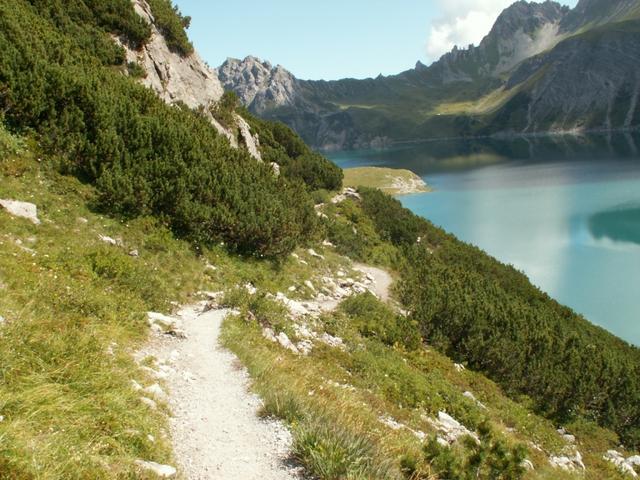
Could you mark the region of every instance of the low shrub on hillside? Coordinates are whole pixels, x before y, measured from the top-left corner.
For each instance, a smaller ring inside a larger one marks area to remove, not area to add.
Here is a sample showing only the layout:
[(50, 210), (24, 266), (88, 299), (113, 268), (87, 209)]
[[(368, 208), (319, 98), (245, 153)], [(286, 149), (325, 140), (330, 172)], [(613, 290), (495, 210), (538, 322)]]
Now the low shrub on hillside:
[[(0, 4), (0, 106), (6, 113), (6, 121), (15, 129), (36, 131), (44, 152), (55, 158), (60, 169), (97, 185), (99, 192), (98, 205), (104, 212), (129, 217), (154, 215), (172, 228), (173, 232), (198, 244), (225, 242), (231, 250), (247, 255), (275, 257), (286, 254), (313, 234), (317, 222), (311, 199), (301, 181), (314, 182), (312, 177), (289, 176), (275, 177), (270, 166), (258, 164), (245, 150), (234, 149), (212, 127), (205, 117), (182, 106), (168, 107), (154, 93), (109, 67), (124, 63), (123, 52), (105, 34), (112, 24), (96, 20), (91, 15), (106, 16), (114, 4), (108, 3), (94, 11), (86, 8), (63, 8), (54, 0), (38, 0), (38, 10), (24, 0), (11, 0)], [(122, 20), (131, 29), (128, 14), (136, 15), (130, 3), (123, 7)], [(174, 23), (181, 21), (167, 0), (156, 0), (173, 12)], [(317, 159), (332, 169), (338, 169), (326, 160)]]
[(416, 480), (433, 478), (433, 473), (440, 478), (466, 480), (518, 480), (523, 478), (526, 472), (523, 462), (527, 456), (526, 448), (522, 446), (510, 447), (500, 440), (495, 439), (488, 424), (482, 424), (479, 428), (479, 442), (469, 436), (465, 439), (461, 448), (452, 449), (451, 447), (440, 445), (435, 436), (424, 446), (424, 456), (429, 465), (431, 471), (429, 475), (422, 475), (416, 472), (411, 472), (414, 466), (405, 460), (405, 469), (411, 478)]
[(341, 310), (350, 318), (351, 323), (363, 336), (377, 339), (390, 346), (398, 344), (410, 349), (417, 349), (421, 344), (421, 336), (416, 323), (396, 313), (388, 306), (379, 300), (369, 292), (351, 297), (344, 301), (340, 306)]
[[(504, 265), (477, 248), (463, 243), (403, 208), (400, 202), (378, 191), (361, 189), (362, 202), (346, 202), (339, 209), (345, 219), (333, 221), (330, 238), (339, 248), (361, 255), (377, 242), (392, 243), (401, 257), (402, 279), (399, 286), (402, 302), (420, 328), (423, 339), (458, 361), (465, 362), (498, 382), (513, 396), (529, 395), (539, 412), (562, 423), (578, 418), (587, 418), (616, 431), (628, 445), (639, 445), (640, 436), (640, 351), (584, 319), (570, 309), (559, 304), (530, 283), (526, 276), (511, 266)], [(349, 223), (355, 228), (349, 233)]]
[(193, 53), (194, 49), (193, 46), (189, 40), (185, 30), (189, 28), (191, 22), (191, 18), (181, 14), (177, 6), (173, 5), (171, 0), (147, 0), (150, 6), (156, 23), (158, 28), (165, 38), (167, 44), (171, 50), (183, 56), (187, 56)]
[(258, 134), (265, 162), (275, 162), (281, 166), (282, 175), (292, 180), (302, 180), (311, 191), (324, 189), (330, 191), (339, 190), (342, 186), (343, 174), (342, 170), (324, 156), (311, 150), (293, 130), (279, 122), (269, 122), (255, 118), (245, 112), (244, 114), (251, 126), (253, 131)]

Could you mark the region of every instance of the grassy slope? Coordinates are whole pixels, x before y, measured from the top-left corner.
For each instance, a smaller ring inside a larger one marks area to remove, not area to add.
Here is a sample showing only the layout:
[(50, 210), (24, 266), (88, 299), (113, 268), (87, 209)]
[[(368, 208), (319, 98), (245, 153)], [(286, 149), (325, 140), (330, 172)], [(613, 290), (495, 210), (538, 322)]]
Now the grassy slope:
[[(265, 402), (264, 415), (278, 415), (293, 426), (295, 455), (319, 478), (408, 478), (402, 471), (403, 461), (417, 462), (421, 478), (429, 478), (430, 467), (421, 456), (421, 442), (410, 429), (393, 430), (379, 420), (390, 417), (413, 430), (424, 432), (428, 437), (435, 433), (423, 416), (434, 417), (438, 411), (447, 411), (468, 427), (475, 430), (486, 419), (507, 445), (525, 445), (536, 468), (524, 478), (558, 479), (575, 478), (548, 465), (548, 456), (562, 453), (566, 446), (551, 422), (536, 415), (528, 408), (526, 398), (520, 403), (510, 400), (497, 385), (482, 375), (471, 371), (458, 372), (451, 360), (428, 347), (411, 351), (398, 344), (392, 346), (384, 343), (380, 337), (363, 334), (355, 318), (340, 312), (326, 315), (312, 324), (315, 329), (339, 336), (347, 342), (346, 352), (318, 345), (308, 357), (297, 357), (264, 339), (257, 323), (249, 318), (266, 318), (263, 306), (249, 314), (252, 309), (245, 301), (239, 304), (244, 313), (228, 319), (223, 328), (224, 343), (234, 351), (248, 368), (255, 382), (254, 386)], [(578, 447), (588, 466), (587, 474), (574, 476), (591, 479), (622, 478), (602, 458), (603, 453), (618, 444), (615, 434), (586, 422), (565, 426), (578, 437)], [(286, 331), (295, 341), (294, 321), (280, 318), (275, 331)], [(470, 390), (487, 408), (483, 408), (464, 396)], [(330, 206), (326, 213), (333, 215), (341, 208)]]
[[(317, 347), (309, 357), (299, 358), (264, 340), (257, 324), (240, 316), (228, 318), (224, 326), (224, 341), (246, 365), (255, 381), (254, 388), (265, 401), (264, 414), (277, 416), (289, 422), (294, 432), (295, 454), (312, 472), (322, 478), (351, 478), (356, 479), (385, 478), (402, 479), (401, 460), (408, 458), (421, 460), (421, 441), (408, 429), (395, 430), (383, 424), (380, 418), (389, 417), (414, 430), (431, 435), (436, 433), (425, 420), (424, 414), (433, 418), (441, 410), (449, 413), (473, 430), (485, 419), (509, 445), (524, 444), (529, 450), (529, 457), (537, 468), (525, 478), (552, 479), (586, 478), (592, 480), (623, 478), (601, 458), (604, 451), (615, 446), (615, 435), (591, 425), (568, 425), (578, 438), (578, 446), (589, 468), (586, 475), (569, 475), (552, 468), (547, 459), (549, 454), (561, 454), (564, 446), (552, 423), (535, 415), (524, 406), (508, 399), (497, 386), (481, 375), (470, 371), (458, 373), (449, 359), (430, 349), (408, 352), (401, 348), (389, 347), (374, 339), (365, 339), (342, 318), (326, 317), (324, 328), (347, 339), (348, 351), (343, 352), (327, 347)], [(488, 409), (484, 410), (462, 394), (470, 390)], [(422, 459), (421, 472), (426, 475), (430, 468)], [(529, 441), (541, 447), (543, 452), (536, 450)]]
[[(29, 152), (4, 156), (0, 161), (0, 197), (37, 203), (42, 224), (38, 226), (0, 211), (0, 277), (1, 283), (0, 312), (7, 322), (0, 330), (0, 414), (5, 418), (0, 424), (0, 470), (2, 478), (133, 478), (136, 474), (131, 462), (137, 458), (169, 462), (172, 455), (163, 434), (164, 419), (141, 403), (131, 387), (130, 379), (146, 380), (133, 363), (130, 353), (145, 338), (147, 310), (168, 310), (170, 301), (186, 301), (188, 293), (197, 290), (204, 276), (203, 263), (197, 260), (186, 243), (175, 241), (169, 233), (148, 220), (141, 219), (127, 225), (91, 212), (87, 206), (95, 197), (95, 191), (73, 179), (48, 172)], [(99, 234), (122, 238), (126, 248), (109, 246), (99, 240)], [(140, 258), (127, 255), (131, 249), (138, 249)], [(151, 442), (146, 435), (153, 435), (157, 441)]]
[[(365, 134), (387, 137), (395, 141), (491, 134), (503, 131), (508, 128), (498, 122), (494, 124), (496, 114), (509, 109), (508, 103), (519, 93), (532, 90), (542, 76), (542, 72), (518, 87), (506, 90), (499, 79), (476, 78), (471, 82), (455, 82), (443, 84), (428, 73), (417, 71), (408, 71), (395, 76), (357, 81), (348, 79), (332, 82), (307, 82), (309, 99), (328, 112), (347, 112), (350, 118), (345, 126), (352, 127)], [(617, 28), (615, 23), (640, 18), (640, 5), (634, 6), (616, 16), (608, 10), (616, 2), (602, 2), (600, 20), (582, 26), (576, 31), (564, 36), (565, 41), (595, 29)], [(275, 117), (286, 119), (292, 115), (284, 110), (275, 112)], [(472, 63), (467, 67), (473, 79), (479, 66)], [(311, 131), (301, 133), (312, 139), (316, 133)], [(606, 17), (606, 22), (602, 28), (602, 22)]]
[[(275, 262), (251, 260), (229, 255), (224, 249), (208, 249), (198, 256), (187, 242), (176, 240), (168, 230), (147, 217), (124, 223), (91, 210), (97, 194), (94, 188), (49, 170), (24, 140), (8, 135), (0, 125), (0, 198), (33, 202), (38, 206), (41, 225), (13, 217), (0, 208), (0, 315), (6, 320), (0, 329), (0, 479), (146, 478), (132, 464), (138, 458), (171, 464), (172, 453), (166, 437), (164, 409), (156, 413), (143, 404), (131, 385), (132, 378), (145, 386), (155, 382), (139, 369), (130, 354), (146, 339), (147, 328), (146, 311), (170, 312), (176, 305), (190, 302), (195, 291), (251, 282), (274, 291), (284, 290), (298, 279), (309, 277), (308, 268), (297, 262)], [(110, 246), (99, 239), (99, 234), (122, 240), (122, 246)], [(303, 298), (310, 293), (301, 288), (296, 296)], [(218, 265), (218, 270), (206, 269), (207, 262)], [(139, 257), (128, 255), (135, 248)]]
[[(125, 223), (90, 210), (96, 191), (74, 179), (50, 172), (23, 143), (3, 134), (3, 144), (22, 152), (2, 155), (0, 196), (37, 203), (42, 224), (38, 226), (0, 211), (0, 282), (0, 314), (8, 321), (0, 330), (0, 416), (0, 469), (6, 478), (142, 478), (132, 463), (137, 457), (170, 464), (172, 455), (165, 434), (165, 416), (144, 406), (131, 386), (131, 378), (145, 385), (152, 382), (134, 363), (130, 354), (146, 339), (146, 310), (171, 311), (173, 302), (186, 303), (198, 289), (217, 290), (251, 282), (262, 292), (286, 291), (291, 284), (299, 287), (290, 297), (307, 298), (312, 294), (303, 281), (349, 268), (349, 261), (325, 248), (323, 262), (301, 250), (297, 252), (307, 265), (291, 258), (278, 263), (233, 257), (221, 249), (205, 250), (199, 258), (185, 242), (175, 240), (168, 231), (147, 218)], [(249, 368), (256, 381), (255, 387), (265, 400), (265, 413), (283, 416), (294, 427), (296, 453), (322, 478), (338, 478), (330, 472), (347, 470), (356, 478), (402, 478), (399, 465), (402, 458), (418, 459), (424, 472), (429, 469), (422, 459), (419, 440), (407, 430), (392, 431), (378, 420), (387, 415), (419, 431), (431, 432), (421, 415), (447, 410), (472, 429), (485, 417), (509, 444), (535, 442), (549, 453), (559, 453), (563, 445), (552, 424), (505, 397), (496, 385), (474, 372), (457, 373), (451, 361), (431, 349), (412, 351), (389, 346), (374, 338), (364, 338), (343, 313), (324, 317), (317, 327), (344, 338), (350, 348), (345, 352), (319, 347), (307, 358), (295, 358), (264, 340), (257, 324), (233, 317), (225, 324), (225, 341)], [(602, 452), (616, 444), (613, 434), (589, 425), (571, 425), (590, 470), (586, 478), (615, 478), (617, 474), (600, 459)], [(245, 313), (252, 308), (282, 331), (292, 332), (292, 325), (274, 305), (246, 304)], [(546, 454), (530, 451), (537, 470), (530, 478), (564, 478), (546, 464)], [(461, 394), (471, 390), (489, 409), (484, 411)], [(103, 243), (98, 234), (122, 239), (122, 248)], [(135, 248), (140, 257), (128, 255)], [(218, 269), (206, 269), (207, 262)]]

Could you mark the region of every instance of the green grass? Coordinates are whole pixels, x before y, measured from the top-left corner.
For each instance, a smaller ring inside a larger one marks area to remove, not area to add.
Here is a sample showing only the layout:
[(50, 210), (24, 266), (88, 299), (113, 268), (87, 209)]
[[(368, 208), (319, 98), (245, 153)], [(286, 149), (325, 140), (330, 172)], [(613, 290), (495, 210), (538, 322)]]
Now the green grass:
[(336, 107), (338, 107), (339, 110), (343, 111), (351, 109), (363, 109), (367, 110), (380, 108), (380, 106), (378, 105), (355, 104), (347, 104), (335, 103)]
[[(175, 305), (189, 303), (198, 290), (220, 290), (229, 285), (254, 284), (265, 291), (288, 292), (288, 287), (297, 286), (296, 292), (288, 293), (291, 298), (309, 298), (312, 293), (303, 283), (308, 278), (321, 275), (328, 269), (344, 269), (352, 274), (348, 261), (328, 249), (316, 248), (326, 259), (319, 260), (300, 248), (297, 256), (273, 262), (231, 255), (222, 246), (198, 252), (189, 243), (178, 240), (156, 220), (148, 218), (124, 221), (102, 215), (92, 209), (97, 192), (73, 178), (59, 175), (37, 160), (35, 144), (13, 136), (0, 126), (0, 197), (36, 203), (41, 225), (11, 216), (0, 208), (0, 315), (7, 321), (0, 329), (0, 416), (0, 479), (82, 479), (145, 478), (133, 465), (134, 460), (143, 459), (172, 464), (164, 411), (149, 411), (131, 387), (132, 378), (142, 384), (151, 382), (133, 361), (131, 354), (147, 340), (146, 311), (171, 312)], [(98, 238), (101, 234), (123, 241), (121, 246), (108, 245)], [(251, 308), (268, 312), (269, 306), (253, 304)], [(139, 257), (129, 255), (137, 249)]]
[(516, 88), (506, 90), (503, 86), (477, 99), (458, 102), (447, 102), (438, 104), (430, 115), (482, 115), (494, 113), (501, 108), (520, 91)]
[[(341, 312), (323, 317), (315, 327), (343, 337), (348, 347), (346, 352), (317, 344), (309, 357), (298, 357), (265, 340), (257, 322), (244, 314), (228, 318), (223, 325), (223, 341), (248, 368), (254, 382), (253, 388), (264, 400), (263, 414), (283, 419), (291, 425), (294, 436), (294, 454), (311, 473), (322, 479), (395, 479), (410, 478), (405, 465), (412, 465), (413, 478), (434, 478), (431, 465), (422, 452), (423, 444), (410, 430), (424, 432), (429, 439), (435, 432), (425, 418), (437, 415), (438, 411), (446, 411), (472, 430), (488, 424), (497, 439), (509, 448), (525, 446), (536, 470), (526, 475), (526, 479), (560, 479), (581, 478), (597, 480), (623, 478), (602, 459), (603, 452), (616, 446), (616, 435), (587, 423), (565, 426), (578, 437), (578, 446), (589, 468), (585, 475), (569, 475), (548, 465), (548, 455), (561, 453), (565, 445), (552, 423), (532, 413), (525, 398), (521, 404), (508, 399), (498, 386), (481, 375), (470, 371), (458, 372), (451, 360), (431, 349), (422, 347), (412, 350), (386, 345), (374, 336), (364, 336), (359, 322)], [(409, 428), (394, 431), (379, 420), (383, 417), (391, 417)], [(483, 408), (462, 394), (470, 390), (487, 408)], [(461, 445), (453, 456), (460, 459), (468, 455)], [(287, 333), (294, 330), (289, 320), (289, 327), (280, 325)], [(533, 443), (543, 451), (532, 448)]]
[[(145, 478), (132, 464), (138, 458), (170, 464), (173, 455), (166, 437), (165, 417), (161, 412), (150, 411), (131, 388), (131, 378), (143, 383), (149, 381), (134, 363), (131, 354), (146, 338), (146, 310), (171, 311), (170, 301), (187, 302), (189, 293), (197, 291), (205, 280), (204, 265), (186, 243), (174, 240), (170, 233), (152, 220), (143, 219), (126, 224), (94, 213), (88, 207), (96, 196), (94, 191), (76, 180), (49, 172), (25, 149), (21, 154), (2, 155), (0, 162), (0, 197), (33, 202), (38, 206), (42, 224), (38, 226), (0, 211), (0, 313), (7, 321), (0, 329), (0, 414), (5, 418), (0, 423), (0, 474), (3, 479), (80, 479)], [(122, 238), (124, 247), (109, 246), (99, 240), (99, 234)], [(133, 248), (139, 250), (139, 258), (128, 255)]]
[(358, 167), (344, 170), (344, 178), (343, 185), (353, 187), (360, 187), (377, 188), (388, 194), (393, 195), (412, 193), (421, 193), (431, 191), (418, 175), (408, 170), (402, 169), (383, 168), (375, 167)]

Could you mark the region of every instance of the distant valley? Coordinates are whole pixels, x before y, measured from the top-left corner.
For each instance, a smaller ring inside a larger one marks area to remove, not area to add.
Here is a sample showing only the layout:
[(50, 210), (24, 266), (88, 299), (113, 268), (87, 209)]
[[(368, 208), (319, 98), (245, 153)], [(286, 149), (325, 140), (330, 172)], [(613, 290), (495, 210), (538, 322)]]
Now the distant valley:
[(557, 133), (577, 133), (591, 131), (632, 130), (640, 127), (640, 62), (640, 2), (636, 0), (581, 0), (573, 10), (549, 0), (543, 3), (516, 2), (501, 14), (488, 34), (478, 46), (457, 47), (429, 66), (418, 61), (415, 68), (396, 75), (359, 80), (311, 81), (298, 79), (283, 67), (252, 57), (243, 60), (229, 59), (216, 70), (224, 89), (235, 91), (251, 112), (269, 119), (280, 120), (292, 127), (311, 145), (326, 150), (378, 147), (393, 143), (438, 138)]

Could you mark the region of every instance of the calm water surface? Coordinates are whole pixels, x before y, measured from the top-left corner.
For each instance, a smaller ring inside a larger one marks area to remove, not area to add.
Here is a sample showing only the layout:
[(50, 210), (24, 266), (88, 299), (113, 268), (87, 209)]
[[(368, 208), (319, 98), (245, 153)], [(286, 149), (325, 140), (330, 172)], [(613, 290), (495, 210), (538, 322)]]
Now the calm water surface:
[(463, 141), (433, 142), (379, 151), (340, 152), (329, 155), (342, 167), (369, 165), (409, 168), (420, 175), (435, 189), (434, 193), (400, 197), (404, 205), (468, 242), (477, 245), (504, 262), (512, 264), (526, 273), (532, 281), (555, 298), (629, 342), (640, 345), (640, 153), (640, 136), (620, 135), (614, 137), (525, 139), (502, 141), (467, 142)]

